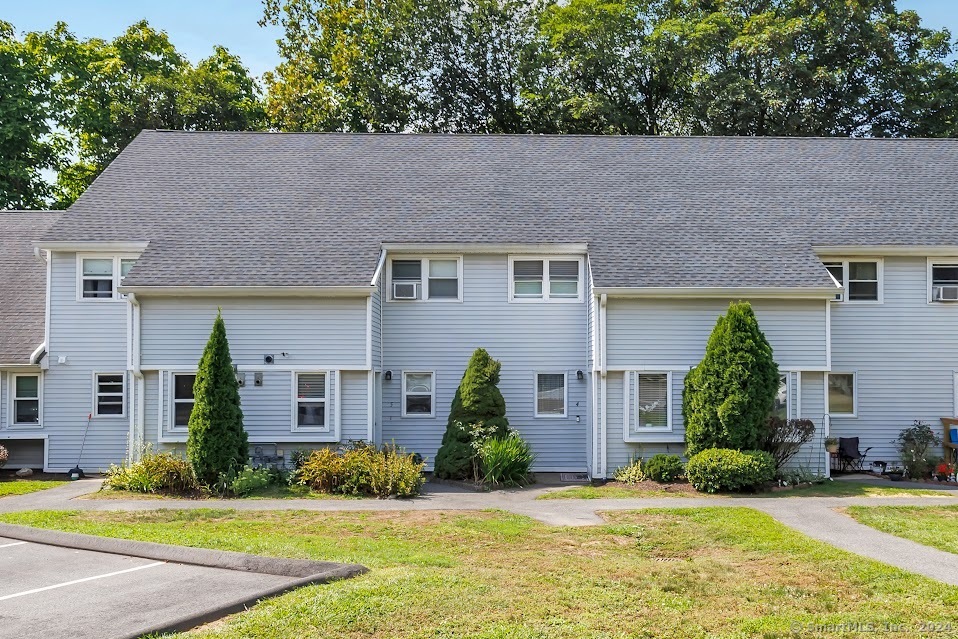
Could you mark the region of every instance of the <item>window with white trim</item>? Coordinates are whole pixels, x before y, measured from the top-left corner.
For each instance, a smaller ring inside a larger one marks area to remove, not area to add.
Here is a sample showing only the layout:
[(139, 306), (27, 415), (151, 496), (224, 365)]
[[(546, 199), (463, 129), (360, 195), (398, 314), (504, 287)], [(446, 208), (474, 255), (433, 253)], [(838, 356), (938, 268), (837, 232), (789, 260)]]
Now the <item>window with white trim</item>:
[(125, 413), (125, 381), (126, 375), (121, 373), (95, 373), (94, 378), (94, 417), (122, 417)]
[(11, 388), (12, 412), (11, 425), (38, 426), (41, 422), (40, 402), (41, 392), (41, 385), (40, 374), (12, 374), (11, 379)]
[(79, 285), (78, 298), (85, 300), (120, 299), (124, 297), (118, 293), (117, 288), (135, 264), (136, 258), (129, 256), (78, 256), (78, 273)]
[(194, 389), (196, 373), (172, 373), (172, 428), (183, 430), (188, 428), (191, 415), (194, 405)]
[(327, 410), (328, 378), (327, 373), (295, 373), (296, 399), (296, 412), (294, 430), (328, 430)]
[(780, 375), (780, 382), (778, 390), (775, 397), (771, 416), (784, 420), (790, 419), (790, 399), (789, 376), (787, 372)]
[(390, 300), (399, 301), (433, 300), (446, 301), (461, 301), (462, 295), (461, 258), (456, 256), (434, 256), (426, 258), (395, 258), (390, 260)]
[(434, 401), (435, 397), (434, 374), (430, 372), (403, 372), (403, 416), (426, 417), (434, 417)]
[(827, 373), (827, 412), (831, 417), (844, 416), (857, 416), (857, 375), (853, 373)]
[(822, 263), (835, 280), (844, 287), (844, 292), (836, 294), (835, 300), (846, 302), (882, 302), (882, 262), (878, 260), (849, 260), (839, 261), (835, 260)]
[(937, 262), (929, 263), (929, 277), (930, 285), (929, 302), (938, 303), (958, 302), (958, 261), (951, 262)]
[(582, 301), (582, 269), (583, 261), (579, 258), (563, 257), (557, 258), (519, 257), (513, 256), (509, 260), (510, 283), (509, 301)]
[(669, 405), (670, 397), (670, 373), (640, 372), (635, 375), (636, 383), (636, 408), (635, 431), (640, 432), (652, 430), (671, 430)]
[(566, 383), (567, 377), (565, 372), (559, 373), (536, 373), (536, 380), (535, 417), (566, 417), (567, 391)]

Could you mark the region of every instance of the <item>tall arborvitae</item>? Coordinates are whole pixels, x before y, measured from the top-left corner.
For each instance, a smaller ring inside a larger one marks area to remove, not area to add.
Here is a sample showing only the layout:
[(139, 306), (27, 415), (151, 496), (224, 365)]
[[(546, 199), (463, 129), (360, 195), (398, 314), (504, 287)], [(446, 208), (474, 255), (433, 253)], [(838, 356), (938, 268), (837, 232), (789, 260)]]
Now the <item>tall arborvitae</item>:
[(239, 386), (232, 364), (224, 321), (218, 311), (211, 334), (200, 360), (194, 386), (194, 405), (189, 421), (189, 432), (187, 446), (187, 454), (198, 478), (208, 485), (217, 481), (222, 473), (241, 469), (248, 461), (248, 437), (243, 426), (243, 415), (240, 404)]

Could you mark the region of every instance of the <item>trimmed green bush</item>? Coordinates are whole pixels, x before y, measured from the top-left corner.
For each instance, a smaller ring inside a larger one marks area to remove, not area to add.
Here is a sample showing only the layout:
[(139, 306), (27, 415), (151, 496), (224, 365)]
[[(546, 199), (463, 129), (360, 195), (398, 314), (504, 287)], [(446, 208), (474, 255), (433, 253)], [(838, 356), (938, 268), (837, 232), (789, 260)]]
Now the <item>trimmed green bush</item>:
[(246, 465), (249, 453), (248, 438), (243, 426), (243, 415), (240, 405), (239, 386), (232, 364), (224, 321), (219, 310), (212, 326), (211, 334), (200, 361), (194, 385), (194, 406), (189, 420), (187, 454), (198, 479), (206, 485), (216, 484), (222, 475), (237, 473)]
[(267, 487), (276, 481), (278, 477), (277, 473), (267, 468), (253, 468), (247, 464), (236, 476), (229, 484), (230, 492), (236, 496), (245, 496)]
[(478, 479), (473, 476), (478, 449), (468, 426), (479, 423), (489, 430), (494, 438), (506, 438), (509, 434), (509, 425), (506, 415), (505, 401), (497, 386), (500, 380), (501, 363), (492, 358), (485, 349), (479, 348), (472, 355), (453, 400), (441, 446), (437, 453), (434, 466), (435, 476), (445, 479)]
[(617, 468), (614, 473), (614, 479), (621, 482), (629, 484), (636, 484), (645, 480), (646, 477), (642, 469), (642, 463), (641, 459), (634, 459), (626, 466)]
[(531, 467), (536, 457), (528, 443), (516, 432), (512, 431), (507, 438), (491, 438), (485, 441), (480, 450), (480, 454), (484, 483), (493, 486), (517, 486), (529, 483)]
[(775, 463), (771, 455), (763, 451), (740, 451), (728, 449), (707, 449), (691, 457), (686, 466), (686, 475), (691, 485), (700, 492), (715, 493), (721, 491), (732, 491), (753, 490), (772, 480), (775, 475)]
[(730, 303), (727, 313), (719, 318), (709, 338), (703, 360), (686, 375), (683, 396), (683, 411), (686, 429), (686, 454), (690, 457), (704, 450), (714, 448), (728, 448), (738, 450), (750, 450), (758, 447), (779, 386), (778, 367), (773, 358), (773, 351), (761, 330), (749, 302)]
[(112, 489), (144, 493), (167, 493), (179, 495), (194, 493), (201, 488), (189, 461), (170, 453), (154, 453), (146, 451), (138, 462), (128, 465), (120, 466), (112, 465), (106, 473), (105, 486)]
[(659, 482), (673, 482), (680, 478), (684, 473), (684, 469), (680, 456), (660, 453), (653, 456), (644, 463), (643, 472), (648, 479)]
[(304, 460), (294, 476), (294, 481), (319, 492), (386, 498), (391, 496), (408, 497), (418, 495), (424, 482), (423, 471), (424, 463), (417, 461), (416, 456), (391, 445), (385, 445), (379, 449), (372, 445), (358, 442), (337, 451), (327, 448), (312, 451)]

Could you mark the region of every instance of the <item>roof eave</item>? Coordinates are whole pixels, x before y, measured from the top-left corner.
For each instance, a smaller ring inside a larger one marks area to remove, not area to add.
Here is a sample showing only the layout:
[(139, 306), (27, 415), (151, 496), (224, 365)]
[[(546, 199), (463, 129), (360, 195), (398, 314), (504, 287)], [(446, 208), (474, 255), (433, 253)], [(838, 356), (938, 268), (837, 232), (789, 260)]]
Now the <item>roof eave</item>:
[(958, 245), (862, 245), (858, 246), (846, 245), (822, 245), (813, 247), (814, 252), (820, 256), (833, 256), (837, 257), (854, 256), (908, 256), (931, 257), (953, 257), (958, 256)]
[(114, 251), (135, 252), (145, 250), (148, 246), (149, 242), (143, 241), (34, 241), (33, 245), (35, 249), (54, 251)]
[(641, 298), (720, 298), (739, 297), (755, 299), (833, 299), (837, 293), (841, 292), (841, 288), (829, 287), (593, 287), (594, 295), (606, 294), (610, 297)]
[(302, 286), (149, 286), (131, 285), (118, 287), (119, 293), (133, 293), (138, 296), (177, 297), (214, 297), (218, 298), (242, 296), (249, 297), (314, 297), (318, 298), (341, 297), (369, 297), (377, 288), (370, 286), (328, 286), (324, 287)]

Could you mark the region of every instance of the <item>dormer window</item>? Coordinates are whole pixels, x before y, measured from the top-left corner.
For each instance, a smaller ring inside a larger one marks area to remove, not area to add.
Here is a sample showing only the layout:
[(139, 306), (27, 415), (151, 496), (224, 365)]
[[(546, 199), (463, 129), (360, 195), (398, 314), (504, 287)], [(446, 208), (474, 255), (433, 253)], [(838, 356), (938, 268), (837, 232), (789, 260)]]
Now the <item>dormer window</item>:
[(845, 290), (841, 293), (836, 293), (835, 301), (848, 302), (882, 302), (882, 264), (881, 260), (861, 260), (825, 261), (824, 266), (832, 276)]
[(136, 258), (129, 256), (78, 256), (78, 300), (106, 300), (121, 299), (122, 295), (118, 293), (117, 288), (135, 264)]
[(397, 258), (390, 261), (390, 299), (396, 301), (462, 301), (461, 257), (436, 256), (425, 258)]

